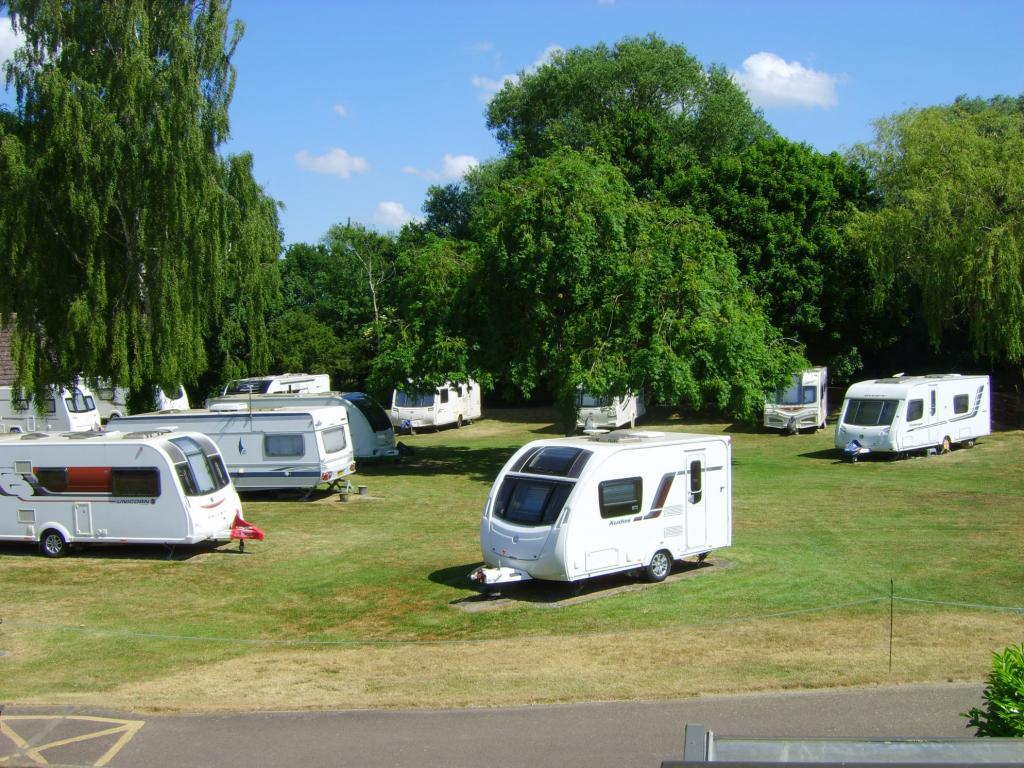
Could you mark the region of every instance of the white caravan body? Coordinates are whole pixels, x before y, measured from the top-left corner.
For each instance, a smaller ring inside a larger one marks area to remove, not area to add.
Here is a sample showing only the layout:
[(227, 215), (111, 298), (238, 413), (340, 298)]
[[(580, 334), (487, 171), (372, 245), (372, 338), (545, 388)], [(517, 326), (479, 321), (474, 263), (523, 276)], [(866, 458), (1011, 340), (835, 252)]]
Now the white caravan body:
[(198, 432), (208, 436), (217, 444), (235, 486), (242, 491), (281, 489), (313, 489), (321, 483), (335, 484), (356, 470), (346, 409), (341, 406), (306, 406), (251, 410), (242, 402), (213, 404), (211, 408), (176, 412), (133, 415), (111, 421), (107, 426), (126, 431), (169, 429)]
[(65, 554), (70, 545), (140, 543), (187, 544), (229, 541), (235, 517), (242, 518), (241, 506), (216, 445), (204, 435), (186, 432), (134, 434), (120, 432), (90, 433), (34, 433), (0, 435), (0, 541), (38, 541), (47, 555)]
[(222, 395), (292, 393), (323, 393), (331, 391), (329, 374), (315, 374), (287, 373), (272, 376), (243, 378), (229, 382), (222, 391)]
[(944, 452), (953, 444), (972, 446), (977, 438), (991, 434), (990, 382), (987, 375), (936, 374), (919, 376), (902, 376), (864, 381), (854, 384), (847, 390), (835, 435), (835, 447), (845, 449), (855, 440), (859, 448), (874, 452), (910, 452), (938, 448)]
[[(95, 395), (95, 401), (101, 419), (104, 423), (112, 418), (117, 418), (128, 415), (128, 398), (131, 391), (125, 387), (115, 387), (111, 385), (110, 381), (101, 379), (96, 382)], [(168, 395), (161, 387), (156, 387), (155, 402), (151, 404), (157, 411), (178, 410), (187, 410), (191, 407), (187, 394), (183, 386), (179, 385), (177, 393), (174, 397)]]
[(51, 388), (50, 393), (43, 403), (42, 413), (37, 410), (35, 401), (32, 395), (25, 396), (21, 391), (9, 386), (0, 386), (0, 432), (73, 431), (86, 431), (99, 429), (101, 421), (94, 396), (87, 386), (80, 382), (69, 388)]
[(615, 429), (625, 426), (634, 427), (637, 419), (645, 414), (644, 396), (630, 393), (621, 396), (598, 398), (580, 388), (577, 393), (577, 428), (582, 430), (597, 429)]
[(424, 392), (396, 389), (393, 393), (390, 418), (395, 429), (408, 431), (420, 428), (436, 428), (453, 424), (457, 426), (481, 417), (481, 405), (480, 388), (476, 381), (470, 379), (463, 383), (446, 382), (438, 388)]
[(783, 430), (793, 434), (802, 429), (816, 430), (825, 427), (828, 412), (827, 397), (828, 372), (826, 367), (816, 367), (794, 374), (789, 387), (778, 389), (773, 397), (765, 400), (763, 425), (767, 428)]
[(208, 407), (221, 403), (244, 403), (246, 408), (260, 409), (337, 405), (345, 407), (348, 413), (348, 423), (353, 445), (354, 456), (357, 460), (368, 459), (395, 458), (399, 456), (393, 427), (387, 413), (377, 401), (367, 394), (359, 392), (329, 392), (325, 393), (311, 393), (256, 395), (232, 395), (210, 398), (207, 402)]
[(479, 532), (484, 564), (470, 575), (471, 580), (483, 585), (538, 579), (571, 581), (645, 567), (651, 580), (659, 581), (668, 575), (673, 561), (688, 556), (704, 557), (710, 550), (731, 545), (731, 442), (729, 436), (627, 430), (603, 434), (533, 441), (517, 451), (498, 474), (484, 508)]

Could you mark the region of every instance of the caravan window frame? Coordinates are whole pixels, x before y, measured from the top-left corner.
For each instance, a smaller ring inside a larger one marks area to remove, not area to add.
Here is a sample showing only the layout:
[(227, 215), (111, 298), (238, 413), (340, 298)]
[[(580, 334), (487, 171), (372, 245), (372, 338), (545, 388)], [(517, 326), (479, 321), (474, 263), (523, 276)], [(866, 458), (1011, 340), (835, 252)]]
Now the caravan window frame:
[(970, 394), (958, 394), (953, 397), (953, 411), (955, 415), (960, 415), (968, 413), (970, 409)]
[(528, 527), (540, 527), (554, 524), (559, 516), (575, 486), (575, 483), (538, 477), (526, 477), (510, 475), (504, 479), (493, 504), (493, 513), (497, 518), (513, 524)]
[(636, 515), (642, 511), (643, 487), (643, 477), (634, 477), (609, 480), (600, 482), (598, 488), (599, 509), (601, 518), (606, 519)]
[[(304, 437), (301, 433), (277, 433), (263, 435), (263, 455), (267, 458), (299, 458), (306, 455), (306, 447)], [(294, 447), (296, 443), (300, 450), (296, 451)], [(279, 442), (282, 447), (276, 447)]]
[[(899, 399), (861, 398), (849, 399), (843, 414), (842, 423), (850, 426), (869, 427), (880, 427), (891, 426), (894, 422), (899, 411)], [(872, 418), (868, 418), (871, 409), (878, 405), (878, 413)], [(883, 418), (888, 415), (887, 419)]]
[(922, 397), (917, 399), (908, 400), (906, 412), (906, 422), (915, 422), (921, 420), (924, 415), (924, 401)]
[[(346, 431), (344, 426), (338, 426), (326, 429), (322, 433), (322, 440), (325, 452), (328, 454), (334, 454), (345, 450), (349, 446), (345, 434)], [(340, 436), (340, 446), (337, 441), (337, 436)]]

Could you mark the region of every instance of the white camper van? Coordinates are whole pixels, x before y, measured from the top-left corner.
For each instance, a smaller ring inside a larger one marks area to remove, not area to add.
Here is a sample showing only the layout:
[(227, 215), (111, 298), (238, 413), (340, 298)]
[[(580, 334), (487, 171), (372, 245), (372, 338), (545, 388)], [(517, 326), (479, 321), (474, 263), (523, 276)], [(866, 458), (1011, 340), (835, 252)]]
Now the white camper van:
[[(128, 406), (129, 388), (113, 386), (109, 380), (99, 379), (94, 390), (96, 405), (101, 419), (104, 423), (113, 418), (118, 418), (129, 414)], [(179, 385), (177, 392), (173, 397), (164, 392), (162, 388), (156, 387), (155, 400), (151, 405), (156, 411), (175, 410), (187, 410), (191, 407), (187, 394), (183, 386)]]
[(328, 374), (301, 374), (287, 373), (272, 376), (243, 378), (229, 382), (223, 390), (222, 395), (289, 393), (325, 393), (330, 391), (330, 379)]
[(438, 388), (422, 392), (411, 389), (396, 389), (393, 393), (390, 418), (395, 430), (410, 432), (420, 428), (437, 428), (453, 424), (460, 428), (463, 424), (481, 417), (480, 387), (472, 378), (463, 383), (446, 382)]
[(81, 382), (67, 389), (51, 388), (49, 396), (43, 401), (41, 414), (32, 395), (26, 395), (19, 390), (9, 386), (0, 387), (0, 432), (69, 431), (86, 431), (100, 429), (100, 417), (92, 392)]
[(659, 582), (668, 576), (675, 560), (688, 556), (704, 557), (710, 550), (731, 545), (731, 442), (728, 436), (638, 431), (620, 431), (595, 435), (533, 441), (517, 451), (497, 476), (485, 505), (480, 526), (480, 539), (484, 564), (470, 574), (470, 579), (483, 587), (532, 579), (571, 581), (627, 570), (644, 569), (649, 580)]
[(387, 413), (379, 403), (369, 395), (361, 392), (328, 392), (324, 393), (273, 394), (265, 395), (233, 395), (210, 398), (207, 402), (208, 407), (223, 403), (242, 403), (248, 408), (258, 409), (337, 405), (345, 407), (348, 413), (348, 423), (353, 445), (354, 455), (357, 460), (371, 459), (396, 458), (400, 455), (396, 445), (394, 430)]
[(241, 491), (297, 489), (312, 490), (322, 483), (335, 485), (356, 470), (346, 409), (341, 406), (304, 406), (251, 410), (243, 402), (213, 403), (211, 408), (177, 412), (143, 414), (124, 417), (109, 422), (108, 427), (126, 431), (169, 429), (198, 432), (210, 436), (220, 450), (235, 486)]
[(599, 429), (615, 429), (625, 426), (634, 427), (637, 419), (645, 414), (645, 405), (643, 396), (630, 393), (622, 396), (608, 397), (595, 397), (581, 388), (577, 391), (577, 428), (582, 430)]
[(81, 432), (59, 434), (33, 433), (0, 435), (0, 540), (38, 542), (44, 555), (55, 557), (67, 554), (72, 545), (107, 543), (194, 544), (202, 542), (225, 542), (235, 537), (232, 529), (243, 522), (240, 502), (215, 444), (204, 435), (189, 433), (142, 434)]
[(826, 367), (816, 367), (795, 374), (787, 388), (781, 388), (776, 391), (774, 397), (765, 400), (763, 425), (767, 428), (783, 430), (792, 435), (803, 429), (817, 430), (826, 427), (827, 412), (827, 388), (828, 376)]
[(945, 454), (955, 444), (972, 448), (977, 438), (991, 433), (990, 385), (989, 376), (981, 375), (937, 374), (918, 376), (899, 376), (865, 381), (854, 384), (847, 390), (835, 435), (835, 447), (846, 450), (855, 459), (857, 455), (869, 452), (902, 453), (937, 450)]

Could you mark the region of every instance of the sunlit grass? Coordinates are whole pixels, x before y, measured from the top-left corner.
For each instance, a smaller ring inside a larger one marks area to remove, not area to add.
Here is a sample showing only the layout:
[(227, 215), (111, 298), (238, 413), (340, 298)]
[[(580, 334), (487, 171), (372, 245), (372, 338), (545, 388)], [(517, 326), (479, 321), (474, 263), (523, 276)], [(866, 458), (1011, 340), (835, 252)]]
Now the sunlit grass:
[[(992, 652), (1024, 637), (1024, 615), (992, 607), (1024, 605), (1024, 574), (1019, 553), (1024, 536), (1024, 433), (1004, 431), (944, 457), (842, 463), (828, 431), (789, 437), (733, 425), (696, 423), (666, 415), (647, 420), (644, 427), (731, 434), (734, 448), (734, 545), (711, 556), (712, 566), (659, 585), (639, 587), (625, 576), (589, 588), (586, 600), (538, 600), (528, 592), (480, 611), (465, 611), (463, 601), (475, 595), (465, 576), (479, 561), (479, 514), (495, 474), (514, 449), (532, 438), (558, 435), (546, 411), (497, 412), (469, 427), (400, 438), (416, 451), (403, 465), (362, 466), (353, 483), (367, 485), (368, 494), (343, 504), (334, 493), (311, 501), (247, 497), (246, 515), (266, 531), (267, 541), (216, 550), (92, 549), (59, 561), (38, 557), (30, 547), (0, 547), (0, 699), (9, 703), (89, 703), (147, 709), (202, 709), (475, 705), (688, 695), (699, 692), (984, 678)], [(896, 602), (895, 665), (888, 669), (890, 583), (896, 596), (932, 602)]]

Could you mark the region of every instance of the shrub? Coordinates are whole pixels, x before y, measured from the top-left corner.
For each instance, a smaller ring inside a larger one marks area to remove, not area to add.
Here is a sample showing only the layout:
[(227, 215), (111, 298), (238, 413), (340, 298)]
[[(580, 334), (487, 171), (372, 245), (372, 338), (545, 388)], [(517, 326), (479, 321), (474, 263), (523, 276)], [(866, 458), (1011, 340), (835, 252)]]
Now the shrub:
[(997, 736), (1024, 737), (1024, 642), (1019, 647), (1010, 646), (1001, 653), (993, 653), (993, 668), (988, 678), (988, 684), (983, 693), (985, 708), (973, 708), (962, 715), (969, 718), (968, 727), (977, 727), (977, 736)]

